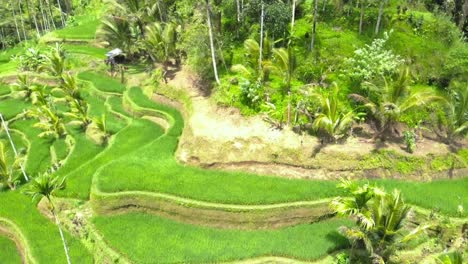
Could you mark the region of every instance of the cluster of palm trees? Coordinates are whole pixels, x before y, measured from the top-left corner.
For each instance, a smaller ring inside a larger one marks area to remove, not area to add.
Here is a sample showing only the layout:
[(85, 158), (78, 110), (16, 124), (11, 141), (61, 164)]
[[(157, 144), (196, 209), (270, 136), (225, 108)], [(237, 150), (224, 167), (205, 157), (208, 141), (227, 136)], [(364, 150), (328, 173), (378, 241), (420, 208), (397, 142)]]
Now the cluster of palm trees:
[(2, 17), (6, 17), (7, 23), (3, 23), (0, 27), (0, 38), (1, 48), (14, 45), (16, 43), (34, 38), (61, 27), (65, 27), (68, 16), (73, 12), (73, 0), (13, 0), (11, 1), (0, 1), (1, 5), (0, 10)]
[(351, 250), (350, 263), (387, 263), (397, 248), (414, 239), (430, 227), (430, 225), (418, 225), (415, 229), (410, 229), (407, 225), (407, 219), (411, 208), (405, 203), (399, 191), (395, 190), (391, 193), (387, 193), (383, 189), (367, 183), (362, 185), (349, 180), (342, 180), (338, 187), (343, 189), (349, 197), (339, 197), (334, 199), (330, 204), (331, 208), (338, 214), (344, 216), (349, 216), (356, 221), (356, 227), (348, 227), (344, 226), (340, 228), (340, 232), (348, 238), (352, 247)]
[(174, 18), (168, 17), (168, 7), (166, 1), (126, 0), (109, 0), (110, 14), (105, 16), (96, 34), (98, 39), (106, 42), (113, 47), (122, 49), (130, 59), (139, 58), (143, 57), (153, 63), (161, 63), (166, 64), (172, 59), (178, 60), (180, 54), (176, 47), (176, 45), (181, 29), (180, 23)]

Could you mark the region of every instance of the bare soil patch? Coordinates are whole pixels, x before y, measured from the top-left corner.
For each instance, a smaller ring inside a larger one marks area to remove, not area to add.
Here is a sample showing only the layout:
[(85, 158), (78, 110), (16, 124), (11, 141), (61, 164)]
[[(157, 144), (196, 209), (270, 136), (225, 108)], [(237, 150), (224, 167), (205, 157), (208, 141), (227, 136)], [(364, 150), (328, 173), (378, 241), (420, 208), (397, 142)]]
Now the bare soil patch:
[[(366, 137), (350, 137), (344, 142), (336, 144), (322, 144), (318, 138), (305, 134), (298, 134), (287, 128), (280, 130), (273, 128), (260, 116), (246, 117), (241, 115), (238, 108), (219, 106), (210, 98), (206, 96), (206, 91), (200, 88), (200, 83), (195, 74), (183, 67), (181, 70), (173, 73), (167, 84), (178, 93), (187, 93), (190, 97), (193, 111), (187, 112), (182, 105), (160, 94), (153, 94), (153, 100), (173, 106), (181, 110), (186, 118), (186, 126), (176, 154), (177, 158), (180, 162), (207, 168), (235, 170), (246, 170), (262, 174), (273, 174), (293, 178), (322, 179), (334, 179), (345, 176), (375, 178), (380, 171), (375, 170), (363, 171), (359, 163), (363, 156), (368, 155), (377, 150), (389, 150), (406, 157), (423, 157), (439, 155), (447, 155), (453, 151), (452, 147), (435, 140), (427, 138), (418, 141), (415, 153), (411, 154), (406, 152), (402, 141), (395, 140), (372, 142)], [(446, 177), (466, 174), (466, 170), (442, 171), (435, 175), (422, 175), (425, 178)], [(399, 178), (406, 175), (396, 175), (383, 172), (385, 177)], [(368, 131), (369, 127), (363, 125), (358, 129)], [(413, 175), (413, 179), (421, 179), (421, 175)]]

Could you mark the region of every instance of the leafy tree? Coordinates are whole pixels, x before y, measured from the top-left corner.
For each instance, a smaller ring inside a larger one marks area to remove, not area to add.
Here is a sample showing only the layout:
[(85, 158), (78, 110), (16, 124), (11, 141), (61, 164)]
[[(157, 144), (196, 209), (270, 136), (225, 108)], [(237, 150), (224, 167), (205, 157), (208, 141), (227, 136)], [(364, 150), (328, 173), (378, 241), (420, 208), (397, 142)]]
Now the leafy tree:
[(54, 218), (60, 234), (65, 252), (68, 264), (71, 264), (71, 260), (69, 254), (68, 246), (61, 227), (61, 224), (58, 217), (57, 217), (55, 205), (53, 201), (53, 197), (55, 192), (65, 188), (65, 178), (60, 180), (58, 177), (54, 177), (47, 173), (45, 173), (32, 181), (25, 193), (32, 196), (33, 200), (39, 198), (45, 197), (51, 207), (51, 212)]
[(403, 200), (400, 192), (396, 189), (391, 193), (387, 193), (383, 190), (377, 187), (367, 184), (360, 186), (354, 182), (347, 180), (342, 180), (338, 187), (345, 190), (349, 198), (339, 197), (334, 199), (330, 204), (332, 208), (337, 214), (345, 216), (350, 216), (356, 221), (357, 227), (340, 227), (340, 232), (348, 238), (352, 246), (352, 257), (355, 261), (357, 251), (366, 252), (363, 256), (358, 259), (375, 263), (386, 263), (393, 254), (395, 250), (416, 237), (430, 227), (429, 225), (420, 226), (410, 231), (405, 226), (405, 222), (408, 216), (410, 208)]
[(97, 39), (103, 41), (107, 41), (111, 46), (120, 48), (129, 55), (129, 56), (133, 54), (134, 49), (134, 44), (137, 38), (134, 27), (126, 20), (116, 16), (107, 16), (102, 19), (101, 24), (97, 30), (96, 35)]
[(354, 57), (346, 60), (344, 72), (353, 79), (360, 81), (364, 80), (367, 81), (382, 76), (387, 76), (396, 73), (404, 61), (399, 56), (394, 54), (391, 50), (386, 50), (385, 45), (389, 38), (389, 35), (386, 31), (383, 38), (374, 40), (370, 45), (367, 45), (363, 48), (357, 49), (354, 53)]

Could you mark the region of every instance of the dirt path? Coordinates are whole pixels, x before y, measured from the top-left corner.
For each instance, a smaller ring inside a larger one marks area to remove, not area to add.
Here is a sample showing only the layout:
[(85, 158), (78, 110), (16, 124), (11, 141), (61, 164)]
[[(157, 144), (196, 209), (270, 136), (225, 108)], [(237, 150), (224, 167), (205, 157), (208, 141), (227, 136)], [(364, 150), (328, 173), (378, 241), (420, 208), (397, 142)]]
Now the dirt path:
[[(315, 137), (297, 134), (288, 128), (281, 130), (274, 129), (259, 116), (249, 117), (242, 116), (237, 108), (218, 106), (211, 98), (204, 96), (207, 92), (196, 86), (198, 82), (195, 75), (185, 68), (174, 73), (169, 80), (168, 85), (178, 93), (185, 93), (191, 98), (192, 110), (189, 114), (185, 110), (186, 122), (186, 127), (176, 154), (177, 158), (182, 162), (207, 168), (234, 170), (245, 170), (261, 174), (274, 174), (294, 178), (335, 179), (343, 176), (360, 177), (378, 177), (383, 174), (380, 170), (361, 171), (359, 162), (363, 156), (368, 155), (376, 150), (390, 150), (400, 155), (411, 157), (425, 157), (429, 155), (442, 155), (452, 152), (448, 145), (428, 139), (419, 142), (415, 153), (411, 155), (405, 152), (402, 144), (389, 142), (381, 143), (370, 143), (366, 138), (350, 137), (345, 143), (324, 145)], [(154, 95), (153, 99), (174, 106), (178, 105), (160, 96)], [(446, 177), (447, 171), (436, 177)], [(466, 175), (466, 169), (457, 173)], [(397, 175), (392, 177), (398, 178), (408, 175)]]

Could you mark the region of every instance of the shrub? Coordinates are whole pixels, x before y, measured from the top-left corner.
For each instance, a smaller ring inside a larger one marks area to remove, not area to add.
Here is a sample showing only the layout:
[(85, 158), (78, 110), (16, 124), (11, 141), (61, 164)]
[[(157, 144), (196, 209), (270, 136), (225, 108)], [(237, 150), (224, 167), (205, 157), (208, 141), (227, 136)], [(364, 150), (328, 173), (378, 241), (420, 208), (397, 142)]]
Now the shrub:
[(404, 134), (404, 141), (406, 146), (406, 150), (408, 153), (412, 153), (415, 151), (416, 147), (416, 134), (412, 131), (405, 131)]
[(390, 50), (386, 49), (385, 45), (389, 38), (389, 35), (386, 31), (383, 38), (374, 40), (370, 45), (367, 45), (363, 48), (357, 49), (354, 53), (354, 57), (350, 58), (345, 61), (346, 67), (344, 71), (347, 75), (353, 79), (362, 80), (370, 80), (380, 76), (384, 76), (391, 75), (397, 72), (397, 70), (404, 61), (400, 56), (396, 55)]

